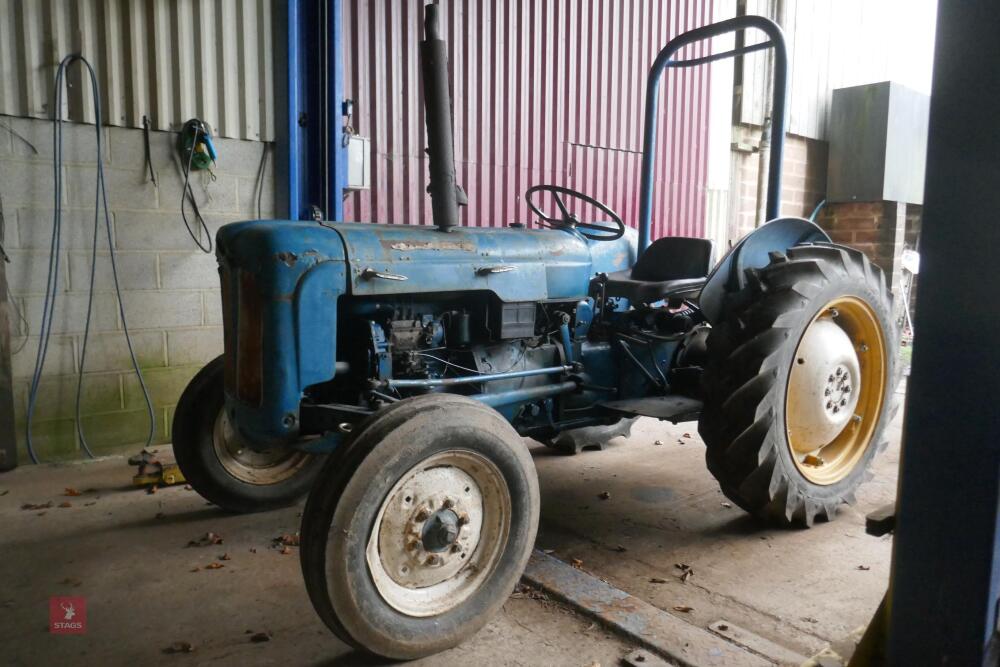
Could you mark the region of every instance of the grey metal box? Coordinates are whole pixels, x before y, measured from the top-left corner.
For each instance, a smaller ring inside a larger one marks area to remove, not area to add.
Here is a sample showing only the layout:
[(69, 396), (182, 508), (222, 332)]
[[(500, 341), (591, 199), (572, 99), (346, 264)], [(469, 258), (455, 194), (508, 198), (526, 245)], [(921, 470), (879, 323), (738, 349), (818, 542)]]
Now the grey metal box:
[(921, 204), (923, 199), (929, 107), (929, 96), (893, 82), (883, 82), (834, 90), (829, 125), (829, 151), (827, 202), (886, 201)]

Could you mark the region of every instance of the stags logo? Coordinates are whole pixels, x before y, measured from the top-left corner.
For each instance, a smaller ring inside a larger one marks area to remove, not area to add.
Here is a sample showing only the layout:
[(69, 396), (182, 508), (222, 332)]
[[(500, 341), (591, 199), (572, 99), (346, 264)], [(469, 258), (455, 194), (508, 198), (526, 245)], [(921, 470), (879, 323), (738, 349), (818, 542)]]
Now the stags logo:
[(57, 634), (84, 634), (86, 630), (86, 600), (82, 597), (50, 597), (50, 633)]

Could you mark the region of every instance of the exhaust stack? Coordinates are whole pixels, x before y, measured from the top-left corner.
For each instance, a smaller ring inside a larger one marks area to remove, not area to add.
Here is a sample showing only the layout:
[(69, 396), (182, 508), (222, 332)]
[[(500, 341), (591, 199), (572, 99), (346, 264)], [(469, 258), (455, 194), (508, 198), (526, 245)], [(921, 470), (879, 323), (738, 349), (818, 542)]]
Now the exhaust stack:
[(439, 5), (432, 4), (425, 6), (425, 38), (421, 45), (424, 102), (427, 133), (430, 183), (427, 189), (431, 196), (434, 224), (443, 232), (459, 224), (459, 206), (467, 205), (467, 195), (457, 183), (454, 155), (451, 102), (448, 78), (447, 44), (440, 36)]

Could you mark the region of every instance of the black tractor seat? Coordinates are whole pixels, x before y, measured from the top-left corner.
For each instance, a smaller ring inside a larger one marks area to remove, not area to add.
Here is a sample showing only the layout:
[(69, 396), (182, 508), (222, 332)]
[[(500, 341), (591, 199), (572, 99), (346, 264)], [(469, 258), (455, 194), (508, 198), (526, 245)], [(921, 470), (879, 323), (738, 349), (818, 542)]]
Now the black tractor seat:
[(652, 303), (662, 300), (675, 300), (695, 297), (704, 285), (712, 266), (713, 245), (710, 240), (686, 237), (663, 237), (653, 242), (639, 258), (635, 265), (630, 269), (607, 274), (605, 285), (605, 295), (609, 297), (625, 297), (633, 304)]

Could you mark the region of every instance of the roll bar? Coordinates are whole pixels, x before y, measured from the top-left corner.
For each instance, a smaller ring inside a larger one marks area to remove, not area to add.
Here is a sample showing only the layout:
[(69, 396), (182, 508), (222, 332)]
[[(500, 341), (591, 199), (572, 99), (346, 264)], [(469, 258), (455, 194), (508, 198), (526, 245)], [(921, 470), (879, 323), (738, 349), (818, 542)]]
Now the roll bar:
[[(737, 17), (691, 30), (680, 35), (669, 41), (656, 57), (647, 77), (640, 193), (639, 236), (639, 255), (650, 245), (654, 159), (659, 101), (659, 85), (663, 71), (668, 67), (691, 67), (770, 48), (775, 49), (772, 113), (772, 139), (767, 192), (766, 217), (769, 221), (779, 216), (782, 172), (782, 163), (787, 115), (786, 109), (788, 62), (785, 41), (780, 26), (765, 17), (752, 15)], [(731, 32), (741, 31), (755, 27), (770, 38), (763, 42), (716, 54), (685, 60), (672, 60), (673, 56), (684, 46)]]

